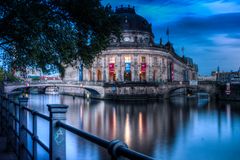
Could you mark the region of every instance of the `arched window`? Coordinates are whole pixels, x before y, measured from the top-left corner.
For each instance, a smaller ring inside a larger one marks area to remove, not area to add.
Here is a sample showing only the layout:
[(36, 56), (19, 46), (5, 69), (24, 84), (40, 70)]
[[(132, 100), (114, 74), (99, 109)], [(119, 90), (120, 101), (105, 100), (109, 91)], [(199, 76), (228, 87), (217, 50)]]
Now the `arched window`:
[(156, 76), (157, 72), (155, 69), (153, 72), (153, 81), (156, 81), (157, 80), (157, 76), (156, 78), (157, 74)]
[(115, 81), (116, 77), (115, 68), (115, 56), (113, 56), (109, 58), (109, 80), (111, 81)]
[(102, 74), (101, 70), (97, 70), (97, 81), (102, 81)]
[(92, 72), (90, 68), (89, 70), (89, 74), (88, 72), (89, 76), (88, 74), (89, 78), (89, 81), (92, 81)]
[(126, 81), (131, 81), (131, 56), (126, 56), (123, 58), (125, 58), (124, 62), (125, 60), (125, 64), (124, 79)]
[(146, 62), (146, 58), (147, 57), (143, 56), (141, 58), (141, 67), (140, 71), (139, 76), (140, 81), (146, 81), (146, 69), (147, 65)]

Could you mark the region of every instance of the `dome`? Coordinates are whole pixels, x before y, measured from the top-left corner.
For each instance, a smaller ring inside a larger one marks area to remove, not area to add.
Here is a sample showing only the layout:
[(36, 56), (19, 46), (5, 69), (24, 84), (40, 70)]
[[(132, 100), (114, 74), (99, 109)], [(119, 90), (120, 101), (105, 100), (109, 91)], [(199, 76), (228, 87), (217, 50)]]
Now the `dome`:
[(134, 7), (129, 7), (131, 6), (126, 7), (120, 6), (122, 7), (117, 7), (115, 12), (120, 18), (120, 20), (122, 27), (123, 30), (132, 30), (139, 31), (150, 32), (148, 33), (152, 34), (152, 29), (151, 24), (149, 24), (147, 20), (141, 16), (137, 14), (136, 13)]

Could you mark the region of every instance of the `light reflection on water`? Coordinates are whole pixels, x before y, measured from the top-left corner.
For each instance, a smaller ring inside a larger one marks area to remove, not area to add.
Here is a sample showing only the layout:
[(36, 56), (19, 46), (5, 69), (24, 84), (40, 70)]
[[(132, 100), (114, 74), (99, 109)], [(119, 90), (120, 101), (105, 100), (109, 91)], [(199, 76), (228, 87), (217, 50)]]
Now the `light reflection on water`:
[[(56, 95), (32, 95), (30, 97), (29, 106), (47, 115), (48, 111), (46, 104), (60, 103), (69, 105), (67, 116), (67, 123), (75, 127), (79, 128), (108, 140), (117, 139), (123, 140), (130, 148), (154, 157), (158, 159), (186, 160), (191, 159), (198, 160), (207, 159), (238, 159), (240, 150), (240, 103), (234, 102), (230, 103), (226, 102), (218, 103), (208, 103), (207, 99), (195, 100), (178, 97), (174, 98), (169, 101), (125, 102), (117, 102), (92, 100), (88, 101), (81, 98), (74, 99), (70, 96)], [(67, 158), (71, 160), (79, 159), (77, 160), (97, 159), (101, 160), (110, 159), (105, 150), (81, 138), (76, 136), (71, 133), (67, 132)], [(46, 130), (48, 124), (39, 120), (41, 123), (38, 134), (47, 144), (48, 140)], [(45, 159), (44, 155), (41, 159)]]

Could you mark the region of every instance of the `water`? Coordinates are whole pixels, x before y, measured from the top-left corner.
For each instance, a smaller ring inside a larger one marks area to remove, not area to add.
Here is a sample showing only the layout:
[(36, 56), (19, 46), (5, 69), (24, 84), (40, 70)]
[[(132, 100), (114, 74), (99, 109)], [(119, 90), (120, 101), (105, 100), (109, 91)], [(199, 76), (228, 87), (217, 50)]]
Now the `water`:
[[(88, 101), (81, 98), (74, 99), (70, 96), (58, 95), (36, 95), (32, 94), (30, 97), (29, 106), (47, 115), (48, 115), (46, 104), (60, 103), (69, 105), (67, 116), (67, 123), (75, 127), (79, 128), (108, 140), (117, 139), (123, 140), (130, 148), (161, 160), (204, 160), (223, 160), (228, 159), (235, 160), (239, 159), (240, 147), (240, 103), (234, 102), (209, 103), (207, 99), (196, 100), (192, 98), (190, 99), (180, 97), (171, 99), (170, 101), (120, 102), (93, 100)], [(110, 159), (106, 151), (100, 147), (83, 139), (76, 136), (71, 133), (67, 132), (67, 159), (72, 160), (101, 160)], [(48, 130), (47, 132), (48, 123), (42, 119), (38, 119), (38, 134), (41, 140), (48, 146)], [(39, 146), (39, 159), (47, 159), (46, 152), (45, 154)]]

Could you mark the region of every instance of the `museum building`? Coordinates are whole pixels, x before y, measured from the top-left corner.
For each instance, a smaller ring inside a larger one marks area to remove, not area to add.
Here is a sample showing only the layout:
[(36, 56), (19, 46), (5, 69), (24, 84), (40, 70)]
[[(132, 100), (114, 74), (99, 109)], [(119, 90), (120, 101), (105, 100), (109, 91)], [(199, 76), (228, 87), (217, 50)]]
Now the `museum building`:
[(71, 81), (83, 81), (106, 82), (111, 82), (115, 81), (120, 82), (162, 82), (185, 81), (194, 80), (197, 78), (198, 66), (194, 64), (192, 59), (187, 57), (181, 57), (175, 53), (173, 46), (169, 41), (164, 45), (161, 39), (159, 44), (154, 44), (154, 37), (151, 24), (144, 18), (136, 13), (135, 8), (129, 6), (125, 7), (121, 6), (121, 7), (116, 8), (115, 12), (120, 18), (122, 30), (121, 37), (120, 39), (113, 36), (111, 38), (109, 47), (98, 56), (90, 68), (86, 68), (80, 63), (75, 67), (68, 67), (66, 70), (64, 80)]

